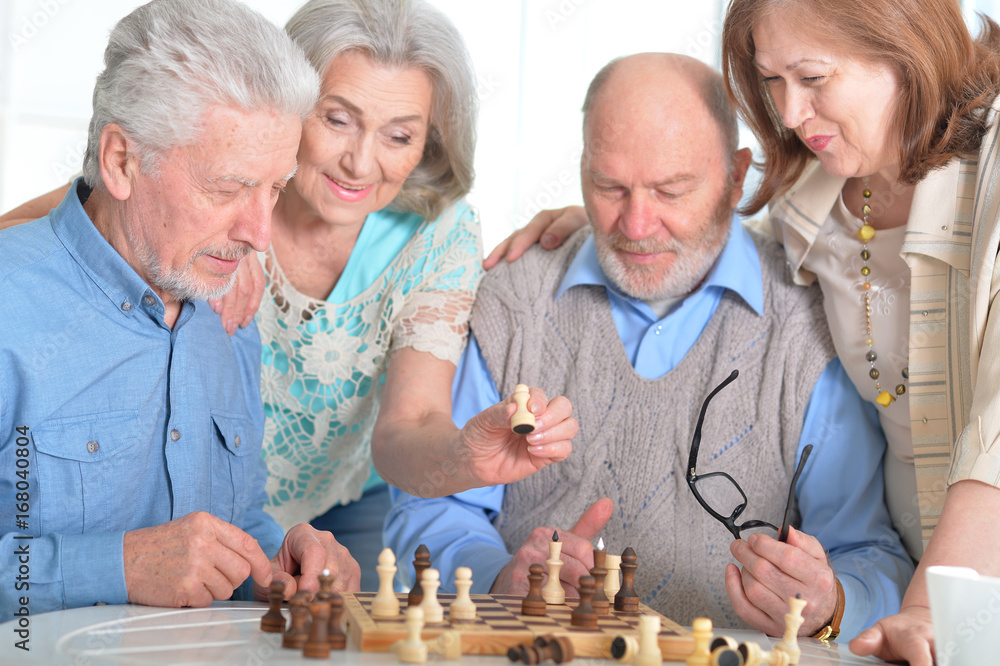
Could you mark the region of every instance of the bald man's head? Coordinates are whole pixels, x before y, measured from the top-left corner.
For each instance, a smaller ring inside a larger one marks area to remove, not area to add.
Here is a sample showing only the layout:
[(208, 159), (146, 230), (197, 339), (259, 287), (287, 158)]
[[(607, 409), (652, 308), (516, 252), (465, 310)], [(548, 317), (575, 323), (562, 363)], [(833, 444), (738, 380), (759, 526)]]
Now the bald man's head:
[[(730, 154), (737, 150), (739, 142), (737, 117), (728, 99), (723, 79), (720, 74), (698, 60), (683, 55), (667, 53), (644, 53), (615, 59), (604, 66), (593, 79), (588, 89), (583, 106), (585, 140), (587, 123), (593, 108), (603, 94), (608, 92), (612, 99), (619, 89), (638, 91), (650, 90), (658, 82), (665, 87), (668, 94), (671, 83), (682, 83), (688, 85), (700, 96), (706, 112), (714, 119), (723, 139), (723, 144)], [(607, 84), (614, 84), (613, 90), (605, 91)]]
[(738, 150), (735, 119), (726, 100), (721, 76), (692, 58), (663, 54), (643, 54), (617, 60), (605, 67), (592, 83), (585, 106), (584, 149), (581, 159), (581, 183), (584, 202), (592, 228), (598, 259), (605, 274), (624, 293), (647, 302), (681, 298), (696, 289), (714, 264), (725, 244), (750, 160), (749, 150)]

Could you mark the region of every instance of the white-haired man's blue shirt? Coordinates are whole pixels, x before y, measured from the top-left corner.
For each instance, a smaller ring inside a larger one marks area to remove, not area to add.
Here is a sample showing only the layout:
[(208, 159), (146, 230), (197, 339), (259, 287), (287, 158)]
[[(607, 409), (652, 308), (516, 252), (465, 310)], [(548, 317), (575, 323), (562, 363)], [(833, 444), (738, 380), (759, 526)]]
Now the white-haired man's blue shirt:
[[(816, 537), (828, 552), (832, 566), (844, 588), (846, 603), (840, 638), (847, 641), (882, 617), (898, 612), (902, 594), (913, 574), (913, 565), (891, 524), (884, 502), (882, 458), (887, 447), (873, 406), (862, 400), (836, 357), (830, 362), (814, 386), (799, 443), (797, 459), (807, 444), (815, 446), (798, 483), (797, 496), (803, 531)], [(759, 314), (763, 312), (762, 272), (756, 245), (737, 219), (718, 261), (698, 289), (660, 319), (647, 304), (622, 294), (601, 271), (592, 236), (583, 244), (562, 279), (556, 298), (577, 285), (604, 285), (618, 332), (635, 371), (645, 378), (659, 378), (678, 365), (704, 330), (727, 289), (738, 295)], [(473, 592), (488, 592), (497, 574), (513, 558), (491, 521), (502, 508), (505, 486), (494, 486), (439, 499), (419, 499), (393, 488), (394, 505), (385, 522), (385, 541), (407, 563), (418, 544), (426, 544), (441, 575), (442, 589), (453, 590), (454, 571), (457, 566), (472, 566), (474, 573)], [(502, 399), (473, 334), (458, 368), (453, 386), (453, 418), (457, 426)], [(409, 585), (413, 568), (401, 566), (403, 583)]]
[[(0, 623), (26, 607), (32, 614), (60, 608), (128, 601), (123, 562), (123, 533), (161, 524), (196, 511), (206, 511), (243, 529), (257, 540), (269, 558), (278, 553), (284, 531), (264, 512), (266, 469), (259, 454), (265, 420), (259, 390), (260, 340), (254, 325), (229, 337), (207, 302), (185, 302), (172, 330), (164, 324), (164, 303), (97, 230), (80, 204), (89, 191), (79, 179), (51, 215), (0, 233), (0, 419), (0, 505), (5, 513), (0, 532)], [(249, 599), (250, 581), (238, 593)]]

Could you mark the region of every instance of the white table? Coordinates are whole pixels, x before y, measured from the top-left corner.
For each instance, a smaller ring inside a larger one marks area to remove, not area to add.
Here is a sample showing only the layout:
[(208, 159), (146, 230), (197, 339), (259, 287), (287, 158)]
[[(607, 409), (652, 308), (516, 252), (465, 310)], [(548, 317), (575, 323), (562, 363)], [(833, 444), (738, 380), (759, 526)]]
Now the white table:
[[(1, 665), (40, 664), (47, 666), (98, 666), (206, 664), (229, 664), (243, 666), (261, 666), (327, 662), (303, 658), (300, 652), (280, 648), (281, 635), (260, 632), (260, 619), (267, 609), (266, 603), (218, 602), (206, 609), (171, 609), (131, 605), (100, 606), (57, 611), (30, 617), (30, 652), (14, 649), (16, 623), (0, 623), (0, 661)], [(812, 639), (799, 639), (802, 651), (801, 666), (829, 666), (885, 663), (853, 656), (845, 646), (827, 645)], [(380, 666), (399, 663), (389, 653), (360, 653), (349, 640), (347, 651), (331, 651), (329, 662), (336, 664), (367, 664)], [(752, 640), (769, 650), (773, 641), (762, 634), (748, 631), (717, 631), (741, 641)], [(457, 663), (499, 666), (510, 663), (504, 656), (465, 656)], [(577, 659), (580, 664), (615, 664), (611, 660)], [(444, 660), (432, 654), (428, 663)]]

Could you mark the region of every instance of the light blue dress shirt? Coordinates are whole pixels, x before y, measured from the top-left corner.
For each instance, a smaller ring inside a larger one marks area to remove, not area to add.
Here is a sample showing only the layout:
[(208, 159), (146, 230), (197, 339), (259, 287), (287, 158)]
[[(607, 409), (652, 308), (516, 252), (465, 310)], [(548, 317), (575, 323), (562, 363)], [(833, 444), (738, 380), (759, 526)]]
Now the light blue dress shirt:
[[(815, 446), (799, 480), (797, 496), (803, 531), (818, 538), (828, 552), (833, 567), (844, 588), (846, 604), (839, 640), (848, 640), (882, 617), (898, 612), (902, 595), (913, 573), (913, 565), (892, 528), (883, 497), (882, 459), (886, 446), (873, 405), (863, 402), (837, 359), (833, 359), (819, 377), (808, 404), (797, 456), (808, 443)], [(727, 289), (738, 295), (760, 315), (763, 311), (762, 271), (756, 245), (736, 219), (719, 260), (700, 287), (659, 320), (648, 305), (620, 293), (600, 269), (592, 237), (586, 241), (570, 264), (556, 296), (578, 285), (600, 285), (606, 287), (617, 330), (636, 371), (645, 378), (658, 378), (675, 368), (703, 332)], [(502, 509), (504, 486), (494, 486), (439, 499), (419, 499), (392, 488), (395, 503), (386, 520), (385, 540), (403, 562), (408, 562), (418, 543), (429, 547), (435, 567), (441, 571), (442, 589), (453, 590), (454, 568), (465, 565), (474, 568), (474, 592), (487, 593), (497, 575), (512, 557), (490, 520)], [(453, 386), (453, 419), (458, 426), (501, 398), (473, 335), (458, 369)], [(406, 585), (412, 576), (410, 567), (401, 567)]]
[[(100, 602), (124, 603), (127, 599), (123, 566), (123, 536), (126, 531), (158, 525), (196, 511), (207, 511), (255, 536), (268, 557), (275, 556), (283, 537), (281, 528), (263, 510), (266, 470), (259, 454), (264, 422), (259, 390), (260, 341), (254, 325), (229, 338), (206, 302), (186, 302), (172, 330), (163, 323), (164, 303), (97, 231), (82, 207), (76, 188), (87, 189), (79, 180), (50, 216), (0, 232), (0, 497), (3, 519), (0, 531), (0, 623), (24, 605), (33, 613)], [(248, 594), (249, 580), (240, 592)]]

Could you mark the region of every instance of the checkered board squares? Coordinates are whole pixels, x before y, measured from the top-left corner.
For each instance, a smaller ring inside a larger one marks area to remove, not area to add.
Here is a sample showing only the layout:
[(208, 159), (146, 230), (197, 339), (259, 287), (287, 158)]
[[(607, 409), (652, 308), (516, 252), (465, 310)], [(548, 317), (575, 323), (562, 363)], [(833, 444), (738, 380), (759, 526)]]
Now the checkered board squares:
[[(655, 614), (661, 618), (660, 646), (664, 660), (683, 660), (692, 652), (694, 644), (690, 633), (672, 621), (641, 604), (639, 614), (618, 613), (612, 609), (611, 614), (598, 616), (598, 629), (588, 629), (572, 626), (570, 621), (573, 605), (547, 605), (547, 616), (537, 617), (520, 615), (522, 597), (503, 595), (470, 595), (477, 608), (477, 620), (450, 622), (447, 609), (455, 594), (439, 594), (438, 599), (445, 608), (445, 623), (425, 624), (422, 636), (427, 641), (446, 631), (457, 631), (461, 636), (462, 653), (504, 655), (511, 646), (532, 641), (536, 636), (550, 634), (570, 637), (578, 656), (610, 658), (610, 645), (615, 637), (621, 635), (638, 637), (638, 618), (640, 614)], [(406, 638), (405, 621), (406, 594), (397, 595), (403, 610), (399, 617), (391, 619), (373, 619), (369, 613), (375, 592), (344, 594), (348, 633), (361, 651), (388, 652), (393, 644)]]

